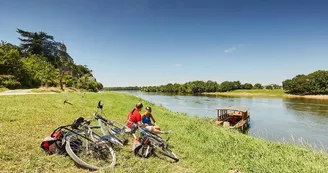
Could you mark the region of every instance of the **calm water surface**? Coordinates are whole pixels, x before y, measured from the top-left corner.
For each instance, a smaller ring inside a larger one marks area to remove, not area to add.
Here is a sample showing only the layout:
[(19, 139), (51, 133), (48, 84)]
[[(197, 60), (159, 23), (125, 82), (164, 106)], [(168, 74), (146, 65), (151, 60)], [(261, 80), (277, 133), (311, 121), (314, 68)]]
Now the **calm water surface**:
[(196, 115), (200, 117), (216, 117), (216, 108), (228, 106), (245, 106), (250, 108), (251, 122), (251, 127), (248, 133), (250, 135), (274, 141), (279, 141), (303, 143), (311, 144), (313, 148), (323, 149), (327, 150), (328, 144), (328, 100), (293, 99), (271, 98), (243, 98), (221, 97), (193, 96), (167, 95), (156, 93), (148, 93), (136, 91), (123, 91), (132, 94), (158, 105), (161, 105), (172, 111), (186, 113), (190, 116)]

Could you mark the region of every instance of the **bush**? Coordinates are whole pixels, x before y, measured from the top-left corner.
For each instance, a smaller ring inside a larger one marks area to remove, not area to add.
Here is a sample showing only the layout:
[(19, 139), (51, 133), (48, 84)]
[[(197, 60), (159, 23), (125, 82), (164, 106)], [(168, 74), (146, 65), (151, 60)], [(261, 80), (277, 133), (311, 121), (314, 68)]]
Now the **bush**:
[(243, 89), (250, 90), (254, 87), (253, 86), (251, 83), (246, 83), (243, 85)]
[(82, 87), (82, 83), (81, 82), (77, 82), (76, 87), (77, 89), (81, 89)]
[(0, 83), (1, 85), (2, 81), (13, 80), (15, 79), (15, 76), (11, 75), (0, 75)]
[(92, 81), (91, 82), (87, 82), (87, 88), (86, 89), (91, 92), (98, 92), (97, 83), (98, 82)]
[(97, 81), (97, 86), (98, 90), (102, 90), (103, 88), (103, 87), (102, 83), (98, 82)]
[(263, 87), (260, 83), (256, 83), (253, 88), (254, 89), (263, 89)]
[(5, 88), (12, 89), (16, 89), (21, 87), (21, 83), (20, 82), (13, 79), (8, 80), (4, 81), (3, 80), (2, 84)]
[(72, 79), (68, 79), (70, 80), (66, 80), (66, 87), (72, 87), (74, 83)]

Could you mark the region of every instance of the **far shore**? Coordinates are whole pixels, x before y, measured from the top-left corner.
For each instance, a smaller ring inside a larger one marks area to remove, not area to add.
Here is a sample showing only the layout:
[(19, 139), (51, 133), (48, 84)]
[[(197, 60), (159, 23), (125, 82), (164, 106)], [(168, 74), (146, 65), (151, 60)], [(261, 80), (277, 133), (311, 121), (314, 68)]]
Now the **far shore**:
[(328, 100), (328, 95), (306, 95), (300, 96), (302, 95), (297, 95), (287, 94), (283, 92), (283, 90), (240, 90), (235, 90), (237, 91), (225, 92), (218, 92), (202, 93), (203, 95), (216, 96), (222, 96), (241, 97), (255, 97), (274, 98), (288, 98), (313, 99), (317, 99)]

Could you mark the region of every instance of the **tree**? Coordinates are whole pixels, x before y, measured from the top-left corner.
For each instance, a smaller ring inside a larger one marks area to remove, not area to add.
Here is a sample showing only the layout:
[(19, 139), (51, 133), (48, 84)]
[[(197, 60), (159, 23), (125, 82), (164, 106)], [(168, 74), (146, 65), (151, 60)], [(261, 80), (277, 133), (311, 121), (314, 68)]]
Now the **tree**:
[(34, 55), (22, 60), (23, 62), (23, 66), (26, 71), (32, 78), (34, 85), (48, 86), (49, 83), (54, 83), (55, 79), (56, 79), (56, 75), (54, 66), (47, 62), (45, 58), (39, 55)]
[(19, 29), (18, 29), (15, 31), (21, 35), (22, 36), (18, 39), (22, 42), (21, 45), (22, 51), (26, 52), (30, 52), (32, 54), (44, 55), (47, 56), (45, 49), (46, 45), (50, 42), (52, 42), (54, 41), (54, 37), (44, 32), (30, 32)]
[(221, 92), (225, 92), (233, 90), (233, 84), (232, 83), (228, 81), (225, 81), (220, 84), (220, 88), (219, 91)]
[(249, 90), (253, 88), (253, 85), (250, 83), (246, 83), (243, 85), (243, 89)]
[(269, 90), (273, 90), (275, 88), (271, 85), (267, 85), (266, 84), (265, 89)]
[(232, 89), (233, 90), (241, 89), (241, 85), (240, 81), (233, 81), (232, 83), (231, 81)]
[(254, 89), (263, 89), (263, 87), (260, 83), (256, 83), (253, 88)]

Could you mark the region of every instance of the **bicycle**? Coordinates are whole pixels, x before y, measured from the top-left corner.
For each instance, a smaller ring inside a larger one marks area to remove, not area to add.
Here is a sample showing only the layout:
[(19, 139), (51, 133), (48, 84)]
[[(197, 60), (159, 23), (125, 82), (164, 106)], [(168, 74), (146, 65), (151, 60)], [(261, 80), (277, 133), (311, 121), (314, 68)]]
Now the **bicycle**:
[(121, 139), (118, 137), (119, 135), (123, 136), (127, 134), (132, 135), (136, 140), (137, 138), (135, 134), (137, 130), (138, 131), (139, 131), (141, 135), (140, 139), (142, 144), (147, 148), (149, 146), (154, 149), (155, 153), (157, 151), (161, 154), (170, 158), (176, 162), (180, 161), (176, 154), (173, 153), (170, 148), (173, 148), (168, 143), (169, 138), (165, 140), (157, 134), (153, 133), (142, 127), (140, 127), (135, 124), (133, 125), (131, 129), (125, 125), (121, 123), (113, 121), (110, 121), (104, 118), (100, 115), (99, 116), (98, 112), (100, 108), (102, 114), (104, 114), (103, 109), (102, 111), (103, 106), (99, 100), (96, 112), (94, 113), (94, 117), (98, 120), (98, 124), (100, 127), (104, 135), (111, 134), (115, 136), (118, 140), (118, 143), (120, 143), (120, 145), (124, 145), (128, 143), (123, 143)]
[(91, 170), (95, 170), (114, 167), (116, 163), (116, 156), (114, 151), (111, 145), (111, 136), (102, 136), (94, 133), (93, 129), (101, 127), (97, 126), (90, 126), (90, 121), (86, 121), (83, 117), (78, 117), (73, 123), (69, 125), (61, 126), (55, 129), (51, 136), (59, 132), (63, 132), (64, 136), (60, 145), (56, 143), (58, 148), (63, 151), (64, 147), (68, 155), (80, 166)]
[(115, 145), (119, 145), (121, 146), (126, 145), (128, 144), (128, 140), (126, 135), (131, 133), (131, 131), (128, 127), (123, 124), (119, 122), (113, 121), (108, 120), (104, 118), (100, 115), (98, 113), (99, 110), (101, 110), (101, 114), (104, 115), (105, 115), (102, 108), (103, 108), (103, 104), (102, 106), (101, 101), (99, 101), (97, 107), (97, 109), (93, 115), (94, 117), (98, 122), (98, 124), (103, 135), (113, 135), (113, 142)]
[(139, 139), (140, 141), (144, 146), (142, 149), (142, 150), (146, 149), (147, 151), (149, 148), (149, 146), (154, 149), (155, 154), (159, 157), (156, 153), (157, 152), (172, 159), (176, 162), (180, 161), (179, 160), (178, 156), (169, 148), (173, 148), (173, 146), (170, 146), (168, 142), (170, 138), (170, 137), (166, 140), (163, 139), (163, 138), (156, 134), (147, 130), (147, 129), (138, 126), (138, 130), (140, 133), (141, 134)]

